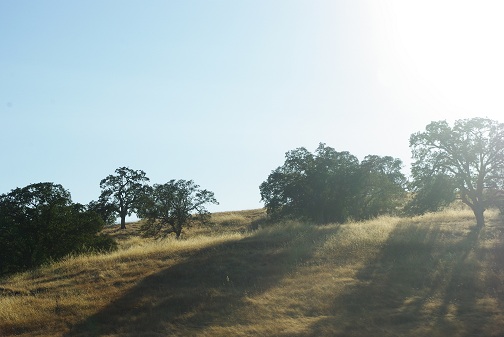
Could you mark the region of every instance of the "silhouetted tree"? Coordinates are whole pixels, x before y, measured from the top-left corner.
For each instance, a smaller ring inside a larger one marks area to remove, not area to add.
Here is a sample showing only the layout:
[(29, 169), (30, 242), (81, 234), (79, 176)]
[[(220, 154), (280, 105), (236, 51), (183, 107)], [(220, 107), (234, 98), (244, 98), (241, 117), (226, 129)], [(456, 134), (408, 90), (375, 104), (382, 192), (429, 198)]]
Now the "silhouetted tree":
[(72, 203), (70, 193), (60, 185), (51, 183), (37, 183), (13, 190), (9, 193), (0, 196), (0, 273), (10, 273), (38, 266), (48, 261), (61, 258), (73, 252), (77, 252), (88, 249), (110, 249), (114, 248), (114, 242), (109, 237), (97, 235), (105, 223), (94, 213), (86, 211), (84, 206)]
[(457, 120), (452, 128), (446, 121), (432, 122), (426, 126), (426, 131), (413, 134), (410, 138), (410, 145), (415, 162), (412, 167), (412, 175), (415, 180), (421, 181), (432, 176), (445, 175), (454, 181), (454, 189), (460, 199), (474, 211), (478, 227), (484, 226), (484, 212), (489, 203), (488, 194), (484, 192), (489, 189), (502, 189), (504, 182), (504, 124), (485, 118), (473, 118), (469, 119)]
[(261, 198), (265, 205), (269, 214), (274, 217), (286, 216), (305, 217), (318, 223), (337, 222), (344, 222), (349, 218), (362, 219), (371, 217), (391, 211), (395, 208), (400, 197), (403, 193), (404, 176), (400, 171), (402, 164), (400, 160), (389, 157), (369, 156), (360, 164), (357, 158), (348, 152), (339, 152), (321, 143), (313, 155), (303, 147), (287, 152), (284, 165), (274, 170), (260, 186)]
[(142, 228), (145, 235), (166, 235), (175, 232), (176, 238), (180, 237), (183, 228), (187, 226), (192, 220), (198, 220), (205, 223), (209, 218), (210, 214), (204, 206), (209, 203), (218, 204), (213, 192), (207, 190), (203, 190), (191, 180), (171, 180), (165, 184), (155, 184), (150, 190), (139, 213), (139, 217), (147, 219)]
[(102, 190), (99, 202), (103, 205), (110, 205), (114, 211), (121, 219), (121, 229), (126, 229), (126, 224), (125, 219), (136, 211), (138, 207), (138, 204), (145, 192), (146, 182), (150, 180), (146, 176), (145, 172), (141, 170), (133, 170), (127, 167), (121, 167), (115, 170), (115, 175), (110, 175), (100, 181), (100, 187)]

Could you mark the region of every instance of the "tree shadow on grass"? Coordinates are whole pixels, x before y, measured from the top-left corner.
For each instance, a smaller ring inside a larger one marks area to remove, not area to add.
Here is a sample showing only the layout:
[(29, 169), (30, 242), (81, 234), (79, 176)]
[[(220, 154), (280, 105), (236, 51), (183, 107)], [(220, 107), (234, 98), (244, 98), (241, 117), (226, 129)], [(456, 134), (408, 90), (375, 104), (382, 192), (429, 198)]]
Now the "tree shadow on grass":
[(64, 336), (99, 336), (106, 335), (139, 336), (196, 335), (212, 324), (225, 325), (237, 324), (238, 319), (234, 314), (237, 308), (242, 307), (245, 296), (261, 293), (275, 285), (296, 266), (297, 260), (310, 258), (317, 248), (317, 241), (324, 237), (324, 230), (316, 231), (316, 238), (313, 231), (306, 231), (304, 235), (294, 235), (285, 239), (270, 239), (264, 235), (257, 235), (207, 248), (199, 251), (180, 263), (147, 277), (122, 296), (97, 313), (74, 327)]
[[(397, 225), (378, 255), (358, 272), (356, 284), (341, 296), (335, 299), (327, 318), (321, 319), (310, 328), (314, 336), (338, 335), (351, 336), (367, 336), (371, 335), (390, 336), (486, 336), (485, 326), (491, 318), (491, 313), (485, 312), (478, 305), (478, 301), (485, 296), (488, 286), (482, 278), (482, 261), (487, 259), (486, 249), (478, 246), (481, 230), (473, 226), (469, 232), (455, 235), (437, 225), (421, 224), (412, 224), (405, 222)], [(504, 332), (495, 331), (496, 336)]]

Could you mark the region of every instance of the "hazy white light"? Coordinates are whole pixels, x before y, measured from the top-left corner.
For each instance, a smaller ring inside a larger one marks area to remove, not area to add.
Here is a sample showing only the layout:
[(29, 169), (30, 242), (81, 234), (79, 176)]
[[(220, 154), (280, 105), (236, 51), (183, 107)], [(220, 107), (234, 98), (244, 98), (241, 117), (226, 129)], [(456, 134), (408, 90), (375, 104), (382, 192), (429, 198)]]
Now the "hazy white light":
[[(503, 112), (504, 104), (502, 97), (504, 86), (504, 46), (500, 41), (504, 26), (504, 20), (501, 19), (504, 12), (504, 2), (474, 1), (387, 1), (373, 6), (376, 46), (381, 59), (377, 71), (377, 79), (382, 85), (402, 94), (409, 90), (409, 97), (414, 93), (421, 96), (425, 104), (433, 105), (446, 117), (452, 119), (463, 118), (476, 115), (499, 119)], [(408, 93), (399, 96), (408, 97)]]

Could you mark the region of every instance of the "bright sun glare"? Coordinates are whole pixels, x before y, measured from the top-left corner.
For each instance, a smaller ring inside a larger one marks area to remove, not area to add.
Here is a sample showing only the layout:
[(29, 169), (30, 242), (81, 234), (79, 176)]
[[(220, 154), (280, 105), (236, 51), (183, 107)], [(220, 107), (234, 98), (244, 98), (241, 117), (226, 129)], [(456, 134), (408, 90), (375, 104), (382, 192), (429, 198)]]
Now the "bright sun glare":
[(423, 1), (419, 2), (403, 1), (388, 1), (374, 7), (374, 18), (378, 20), (373, 27), (383, 27), (374, 33), (380, 47), (379, 53), (383, 58), (377, 73), (378, 81), (396, 91), (413, 93), (428, 98), (438, 111), (442, 111), (445, 118), (456, 119), (477, 116), (487, 117), (498, 120), (504, 108), (502, 96), (504, 85), (504, 46), (501, 42), (501, 35), (504, 30), (504, 21), (502, 17), (504, 10), (504, 2), (492, 1)]

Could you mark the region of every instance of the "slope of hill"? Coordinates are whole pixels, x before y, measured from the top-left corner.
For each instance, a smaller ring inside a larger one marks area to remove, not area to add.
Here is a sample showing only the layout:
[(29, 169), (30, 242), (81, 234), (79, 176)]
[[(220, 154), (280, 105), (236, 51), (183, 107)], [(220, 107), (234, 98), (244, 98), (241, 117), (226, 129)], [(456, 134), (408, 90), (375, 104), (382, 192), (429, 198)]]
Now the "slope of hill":
[[(187, 231), (184, 240), (153, 240), (114, 231), (120, 243), (120, 250), (111, 254), (72, 257), (49, 266), (0, 280), (0, 335), (91, 336), (249, 336), (253, 335), (274, 336), (480, 336), (499, 336), (504, 334), (504, 225), (496, 212), (487, 211), (488, 225), (479, 231), (474, 226), (474, 217), (469, 210), (452, 210), (411, 218), (382, 217), (371, 221), (338, 225), (310, 226), (296, 221), (260, 226), (264, 212), (252, 211), (216, 214), (213, 228), (195, 227)], [(125, 233), (134, 233), (137, 225), (132, 225)]]

